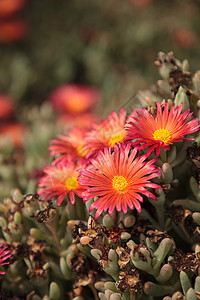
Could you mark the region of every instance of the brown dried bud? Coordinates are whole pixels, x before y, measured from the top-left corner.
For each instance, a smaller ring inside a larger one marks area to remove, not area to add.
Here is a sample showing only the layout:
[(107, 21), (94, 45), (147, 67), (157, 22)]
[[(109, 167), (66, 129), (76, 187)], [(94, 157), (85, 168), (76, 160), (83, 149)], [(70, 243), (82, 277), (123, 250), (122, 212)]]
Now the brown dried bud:
[(120, 269), (124, 268), (130, 261), (130, 249), (126, 248), (126, 249), (123, 248), (118, 246), (116, 250), (117, 253), (119, 257), (118, 263), (120, 267)]
[(136, 269), (132, 269), (128, 271), (120, 271), (119, 274), (119, 279), (116, 283), (116, 285), (119, 291), (122, 293), (125, 291), (130, 291), (135, 293), (136, 292), (140, 291), (142, 287), (141, 281), (139, 277), (139, 273)]

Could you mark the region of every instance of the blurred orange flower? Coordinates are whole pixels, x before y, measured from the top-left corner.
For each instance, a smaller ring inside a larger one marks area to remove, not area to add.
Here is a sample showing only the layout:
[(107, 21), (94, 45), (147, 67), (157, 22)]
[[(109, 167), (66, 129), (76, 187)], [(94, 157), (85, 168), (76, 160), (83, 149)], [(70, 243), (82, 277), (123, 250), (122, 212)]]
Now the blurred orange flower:
[(10, 98), (6, 96), (2, 95), (0, 95), (0, 119), (3, 119), (8, 117), (12, 115), (14, 110), (14, 105)]
[(7, 43), (14, 42), (20, 40), (26, 35), (27, 31), (27, 26), (23, 21), (17, 20), (11, 20), (7, 21), (4, 21), (0, 23), (0, 42)]
[(26, 127), (20, 123), (12, 122), (13, 123), (8, 123), (1, 126), (0, 129), (0, 138), (1, 136), (9, 138), (11, 140), (15, 147), (19, 147), (22, 146), (24, 136), (25, 130), (26, 132)]
[(0, 0), (0, 17), (5, 17), (9, 16), (18, 11), (22, 9), (26, 1), (24, 0)]
[(54, 108), (59, 111), (63, 113), (67, 113), (69, 114), (76, 115), (88, 112), (99, 100), (100, 96), (100, 92), (96, 89), (91, 87), (81, 85), (69, 84), (68, 85), (64, 85), (60, 87), (53, 92), (50, 97), (50, 100)]
[(194, 32), (191, 30), (187, 28), (178, 28), (180, 29), (175, 29), (173, 33), (173, 39), (178, 46), (182, 48), (188, 48), (193, 46), (197, 40), (197, 38)]

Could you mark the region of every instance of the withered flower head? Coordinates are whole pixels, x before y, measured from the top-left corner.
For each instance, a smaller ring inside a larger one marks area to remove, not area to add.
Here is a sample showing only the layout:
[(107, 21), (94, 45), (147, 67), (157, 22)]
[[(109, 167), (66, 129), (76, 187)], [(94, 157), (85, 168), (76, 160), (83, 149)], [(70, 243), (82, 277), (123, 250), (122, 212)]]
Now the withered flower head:
[[(169, 235), (168, 235), (166, 231), (162, 232), (157, 230), (153, 231), (154, 230), (149, 230), (148, 232), (147, 230), (146, 237), (148, 237), (149, 238), (151, 242), (157, 245), (159, 245), (162, 240), (166, 238), (168, 238), (172, 239), (173, 238)], [(175, 243), (174, 246), (175, 248)]]
[(179, 205), (177, 206), (173, 206), (168, 209), (168, 214), (169, 214), (172, 221), (177, 225), (183, 222), (185, 214), (185, 211), (183, 207)]
[(136, 269), (132, 269), (128, 271), (120, 271), (119, 274), (119, 279), (116, 283), (116, 285), (121, 294), (122, 293), (125, 291), (130, 291), (135, 293), (141, 290), (142, 286), (141, 281), (139, 277), (139, 273)]
[(200, 266), (200, 253), (194, 254), (196, 253), (189, 253), (185, 254), (182, 250), (178, 249), (176, 249), (173, 254), (172, 258), (169, 262), (178, 272), (185, 271), (190, 271), (194, 273), (197, 273)]
[(132, 251), (133, 252), (133, 256), (135, 256), (135, 253), (137, 253), (141, 261), (147, 261), (147, 257), (142, 253), (141, 249), (145, 249), (148, 250), (150, 258), (151, 256), (150, 248), (149, 248), (145, 245), (143, 243), (135, 247), (134, 248)]
[(120, 269), (124, 268), (130, 261), (130, 249), (126, 248), (128, 247), (124, 248), (118, 246), (116, 250), (117, 253), (119, 257), (118, 263), (120, 267)]
[(39, 223), (46, 222), (44, 223), (49, 223), (53, 221), (55, 219), (56, 213), (56, 209), (53, 205), (53, 202), (51, 201), (47, 201), (47, 204), (43, 202), (43, 205), (44, 209), (42, 210), (38, 210), (34, 215), (33, 213), (32, 217), (35, 217)]
[[(169, 76), (170, 76), (169, 81), (170, 85), (176, 90), (181, 86), (187, 87), (192, 85), (192, 74), (189, 72), (185, 72), (176, 67), (172, 70), (171, 69)], [(187, 88), (186, 91), (187, 93)]]

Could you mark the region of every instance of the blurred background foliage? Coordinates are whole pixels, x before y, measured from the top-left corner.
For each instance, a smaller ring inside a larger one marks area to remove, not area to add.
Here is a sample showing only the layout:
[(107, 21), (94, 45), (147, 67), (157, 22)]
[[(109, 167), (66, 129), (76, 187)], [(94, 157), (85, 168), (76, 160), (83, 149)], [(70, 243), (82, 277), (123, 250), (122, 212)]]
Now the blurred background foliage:
[[(27, 0), (25, 7), (12, 18), (22, 21), (26, 26), (26, 33), (19, 35), (19, 39), (13, 38), (4, 38), (0, 29), (0, 92), (12, 96), (18, 106), (39, 104), (48, 98), (49, 93), (63, 83), (81, 83), (95, 86), (101, 90), (103, 95), (103, 103), (110, 103), (109, 107), (116, 110), (116, 105), (121, 105), (125, 99), (141, 88), (146, 88), (157, 79), (157, 70), (151, 66), (158, 51), (166, 52), (173, 50), (176, 56), (182, 59), (188, 57), (192, 72), (199, 62), (200, 51), (199, 34), (200, 12), (200, 2), (196, 0), (175, 0), (171, 1), (149, 0), (87, 0), (83, 1), (77, 0), (70, 1), (62, 0)], [(0, 26), (4, 19), (1, 15)], [(106, 107), (101, 106), (104, 112)]]

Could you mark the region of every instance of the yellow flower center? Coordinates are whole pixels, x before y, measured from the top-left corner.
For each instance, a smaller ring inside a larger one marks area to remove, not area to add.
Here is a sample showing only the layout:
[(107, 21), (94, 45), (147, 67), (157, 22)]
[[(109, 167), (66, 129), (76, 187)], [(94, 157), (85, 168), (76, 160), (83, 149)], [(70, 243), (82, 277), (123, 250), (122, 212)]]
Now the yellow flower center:
[(168, 143), (172, 137), (172, 135), (170, 131), (166, 129), (159, 129), (155, 131), (153, 135), (154, 140), (158, 141), (162, 141), (165, 145), (168, 144)]
[(87, 150), (83, 151), (84, 145), (80, 146), (77, 148), (77, 150), (78, 154), (82, 157), (84, 157), (86, 155), (87, 151), (85, 151)]
[(118, 135), (113, 135), (109, 140), (109, 144), (112, 148), (115, 144), (121, 143), (119, 142), (123, 142), (124, 138), (125, 137), (121, 134), (116, 134)]
[(69, 188), (69, 190), (76, 189), (78, 186), (78, 182), (76, 177), (71, 177), (67, 179), (65, 183), (68, 190)]
[(126, 188), (128, 185), (128, 183), (125, 177), (123, 176), (116, 175), (113, 179), (112, 182), (113, 187), (116, 191), (120, 192), (124, 192)]

